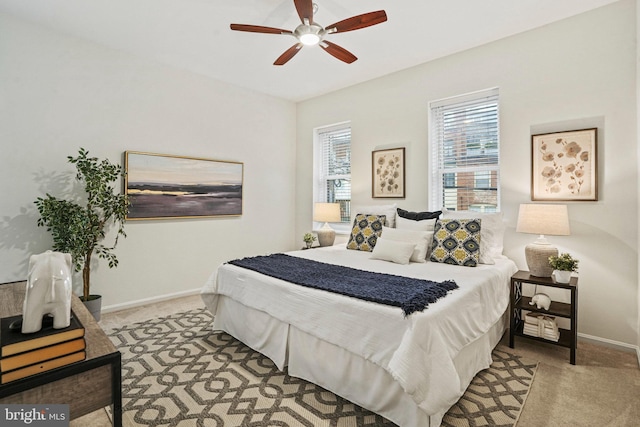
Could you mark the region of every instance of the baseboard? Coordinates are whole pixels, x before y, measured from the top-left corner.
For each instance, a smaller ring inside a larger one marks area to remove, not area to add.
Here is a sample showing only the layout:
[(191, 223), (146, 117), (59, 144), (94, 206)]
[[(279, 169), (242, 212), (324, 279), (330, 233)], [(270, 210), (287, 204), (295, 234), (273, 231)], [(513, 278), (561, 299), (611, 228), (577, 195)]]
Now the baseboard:
[(107, 313), (136, 307), (148, 304), (172, 299), (194, 295), (201, 293), (201, 288), (195, 289), (157, 296), (128, 302), (124, 303), (105, 306), (101, 309), (102, 313)]
[(640, 349), (638, 346), (622, 342), (599, 337), (581, 333), (578, 333), (579, 340), (582, 340), (605, 346), (619, 350), (629, 352), (635, 352), (638, 356), (640, 362)]

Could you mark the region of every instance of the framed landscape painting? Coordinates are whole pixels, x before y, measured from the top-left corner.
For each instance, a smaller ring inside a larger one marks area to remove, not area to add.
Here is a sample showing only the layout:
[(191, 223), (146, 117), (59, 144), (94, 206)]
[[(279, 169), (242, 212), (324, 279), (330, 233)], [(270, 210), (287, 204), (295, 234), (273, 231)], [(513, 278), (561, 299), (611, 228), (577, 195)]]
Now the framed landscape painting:
[(372, 151), (372, 198), (405, 198), (405, 148), (400, 148)]
[(243, 163), (138, 152), (126, 151), (125, 156), (126, 184), (125, 189), (131, 203), (127, 220), (232, 216), (242, 215)]
[(532, 166), (531, 201), (597, 201), (597, 128), (570, 131), (532, 135)]

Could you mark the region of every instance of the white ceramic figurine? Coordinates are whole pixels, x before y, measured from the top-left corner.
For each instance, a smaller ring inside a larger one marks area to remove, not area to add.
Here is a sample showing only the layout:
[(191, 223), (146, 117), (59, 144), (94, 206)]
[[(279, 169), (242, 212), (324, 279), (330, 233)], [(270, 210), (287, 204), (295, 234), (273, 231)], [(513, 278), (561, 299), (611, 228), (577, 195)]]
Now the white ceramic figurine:
[(533, 305), (535, 305), (539, 309), (543, 308), (544, 310), (548, 310), (550, 306), (551, 302), (550, 298), (548, 295), (541, 293), (537, 294), (535, 294), (532, 298), (531, 302), (528, 304)]
[(68, 327), (70, 323), (72, 283), (72, 259), (70, 254), (58, 252), (47, 251), (41, 254), (31, 256), (29, 262), (29, 270), (23, 309), (22, 333), (31, 333), (39, 331), (42, 327), (42, 322), (44, 314), (51, 314), (53, 318), (53, 328), (58, 329)]

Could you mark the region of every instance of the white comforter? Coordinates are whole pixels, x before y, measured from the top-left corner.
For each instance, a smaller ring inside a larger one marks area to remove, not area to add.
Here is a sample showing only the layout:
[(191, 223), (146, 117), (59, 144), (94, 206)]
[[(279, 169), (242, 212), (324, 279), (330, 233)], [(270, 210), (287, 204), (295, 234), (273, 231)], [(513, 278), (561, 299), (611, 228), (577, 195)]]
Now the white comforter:
[(319, 249), (291, 252), (290, 255), (366, 270), (438, 281), (454, 279), (459, 287), (426, 309), (405, 318), (400, 308), (386, 306), (292, 284), (228, 264), (223, 265), (212, 275), (203, 288), (202, 297), (208, 307), (215, 315), (218, 295), (224, 295), (252, 308), (260, 310), (311, 335), (346, 349), (378, 365), (388, 371), (426, 414), (436, 413), (456, 402), (468, 384), (462, 384), (452, 361), (460, 350), (486, 332), (503, 314), (508, 307), (509, 289), (509, 278), (517, 269), (514, 263), (507, 258), (497, 260), (495, 265), (479, 265), (475, 268), (454, 266), (430, 262), (401, 265), (370, 259), (371, 253), (347, 250), (342, 245)]

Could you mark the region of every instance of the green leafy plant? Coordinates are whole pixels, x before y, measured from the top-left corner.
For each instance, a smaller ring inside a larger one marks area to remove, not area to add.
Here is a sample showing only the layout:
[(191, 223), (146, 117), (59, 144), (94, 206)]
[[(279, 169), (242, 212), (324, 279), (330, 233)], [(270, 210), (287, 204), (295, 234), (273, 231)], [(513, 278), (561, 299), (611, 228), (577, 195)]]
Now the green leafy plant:
[[(53, 250), (71, 254), (76, 272), (82, 269), (83, 285), (83, 300), (87, 302), (90, 298), (90, 271), (92, 257), (94, 253), (100, 258), (107, 260), (110, 268), (116, 267), (119, 263), (113, 252), (120, 236), (126, 237), (124, 226), (129, 205), (127, 195), (114, 192), (115, 183), (124, 175), (123, 167), (110, 163), (108, 159), (100, 160), (90, 156), (87, 150), (80, 147), (78, 157), (67, 156), (68, 162), (75, 165), (77, 170), (76, 178), (84, 187), (86, 198), (82, 204), (72, 201), (59, 199), (47, 193), (45, 198), (38, 197), (35, 203), (40, 215), (37, 225), (46, 227), (53, 237)], [(112, 246), (106, 246), (101, 243), (111, 225), (117, 227), (117, 232)]]
[(568, 253), (563, 253), (558, 256), (549, 256), (549, 262), (550, 266), (556, 270), (577, 272), (578, 266), (579, 260), (575, 259)]
[(311, 233), (305, 233), (303, 237), (303, 241), (307, 243), (311, 243), (317, 240), (316, 236)]

